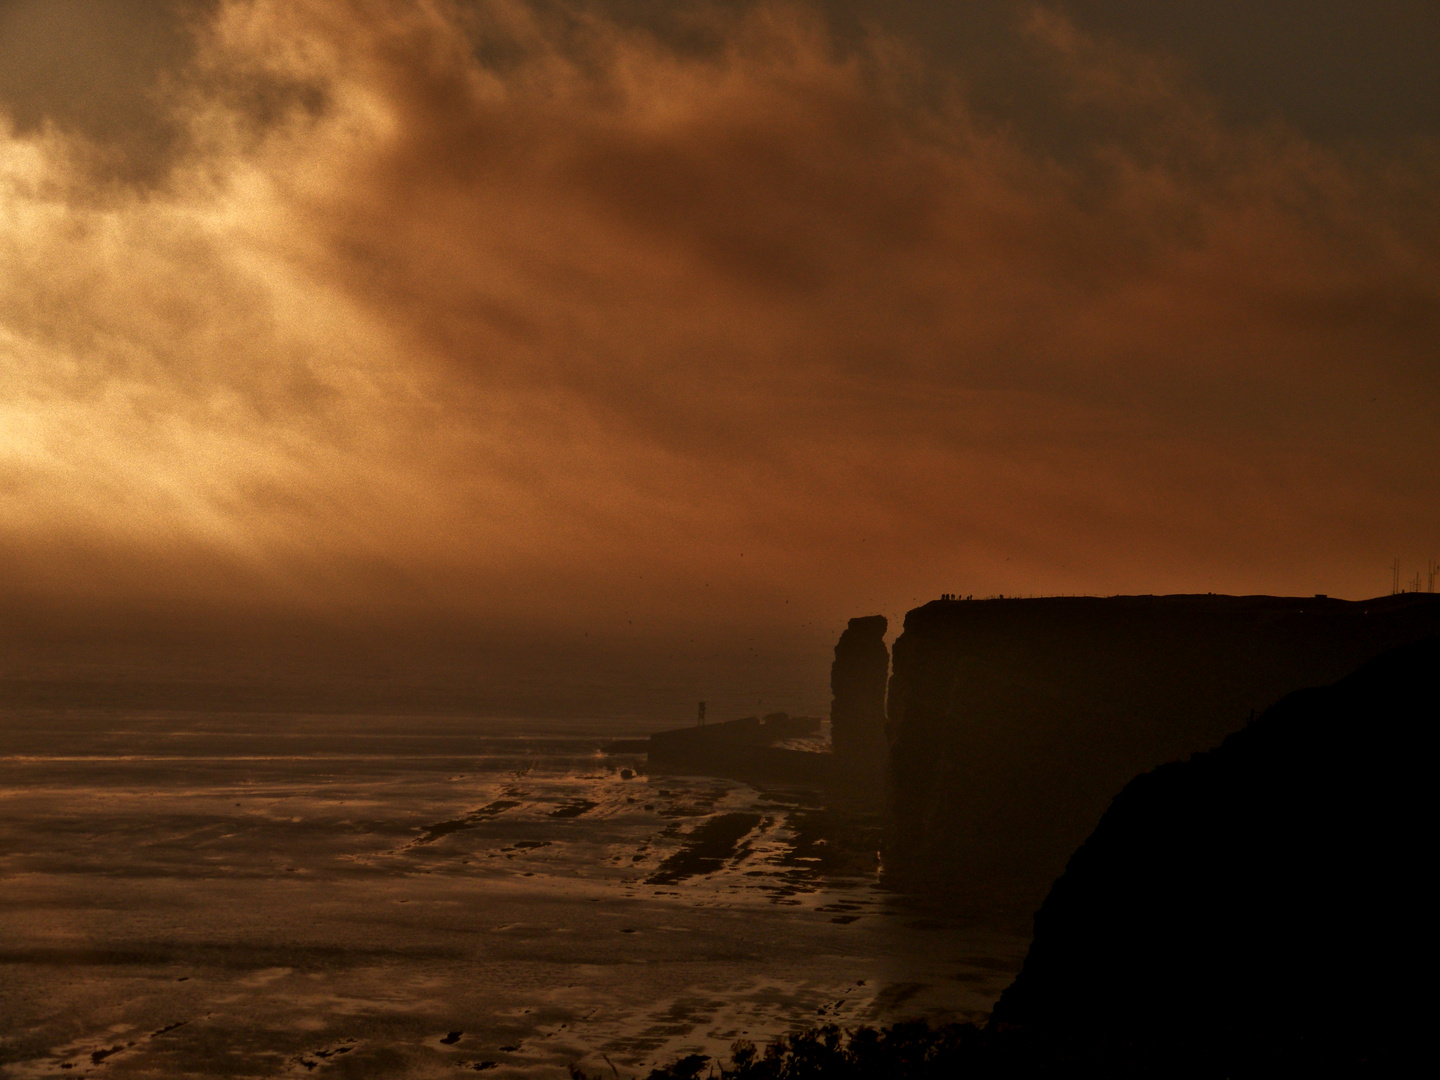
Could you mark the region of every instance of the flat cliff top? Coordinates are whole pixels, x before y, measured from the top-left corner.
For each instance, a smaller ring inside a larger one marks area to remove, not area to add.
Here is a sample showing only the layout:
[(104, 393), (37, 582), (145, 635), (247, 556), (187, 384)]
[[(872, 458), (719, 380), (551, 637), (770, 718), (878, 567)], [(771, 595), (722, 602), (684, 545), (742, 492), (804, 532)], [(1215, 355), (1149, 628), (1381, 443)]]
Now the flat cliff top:
[(1206, 594), (1164, 594), (1150, 595), (1005, 597), (932, 601), (907, 613), (904, 628), (977, 618), (1052, 619), (1171, 615), (1187, 618), (1210, 615), (1231, 616), (1278, 614), (1395, 614), (1440, 602), (1440, 594), (1409, 593), (1352, 601), (1326, 596), (1295, 597), (1263, 595)]
[(1023, 710), (1027, 697), (1045, 707), (1107, 712), (1135, 707), (1145, 698), (1166, 712), (1189, 711), (1195, 690), (1225, 711), (1266, 707), (1290, 690), (1334, 681), (1374, 656), (1406, 643), (1440, 634), (1440, 595), (1414, 593), (1357, 601), (1318, 597), (1195, 595), (1032, 598), (936, 601), (910, 611), (895, 646), (889, 710), (892, 726), (908, 718), (915, 695), (945, 694), (947, 713), (972, 711), (983, 705), (1008, 712)]
[[(1008, 598), (935, 601), (910, 611), (894, 648), (896, 673), (904, 677), (935, 662), (948, 664), (972, 658), (960, 681), (974, 689), (985, 683), (1068, 686), (1063, 695), (1076, 702), (1095, 693), (1106, 674), (1132, 684), (1125, 697), (1139, 690), (1139, 683), (1169, 683), (1176, 687), (1215, 676), (1217, 667), (1225, 667), (1225, 680), (1276, 682), (1274, 694), (1246, 704), (1264, 708), (1285, 691), (1335, 680), (1381, 652), (1440, 632), (1440, 594), (1413, 593), (1356, 601), (1324, 597), (1194, 595)], [(1001, 667), (973, 667), (982, 658)]]

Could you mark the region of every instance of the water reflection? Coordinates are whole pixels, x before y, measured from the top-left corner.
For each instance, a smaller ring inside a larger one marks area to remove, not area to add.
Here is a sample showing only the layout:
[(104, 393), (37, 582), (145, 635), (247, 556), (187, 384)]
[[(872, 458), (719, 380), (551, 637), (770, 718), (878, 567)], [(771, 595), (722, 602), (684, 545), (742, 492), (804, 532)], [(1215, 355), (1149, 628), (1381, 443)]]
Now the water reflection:
[(420, 718), (126, 715), (9, 716), (0, 741), (0, 980), (7, 989), (0, 1034), (10, 1076), (195, 1073), (225, 1076), (447, 1074), (476, 1068), (496, 1076), (563, 1072), (571, 1060), (630, 1073), (686, 1052), (715, 1053), (742, 1035), (758, 1042), (801, 1021), (878, 1021), (925, 1015), (972, 1017), (986, 1010), (1018, 966), (1025, 942), (1016, 934), (924, 912), (876, 885), (876, 816), (828, 809), (806, 792), (768, 792), (714, 778), (645, 776), (639, 758), (598, 752), (614, 729), (580, 723), (558, 727)]

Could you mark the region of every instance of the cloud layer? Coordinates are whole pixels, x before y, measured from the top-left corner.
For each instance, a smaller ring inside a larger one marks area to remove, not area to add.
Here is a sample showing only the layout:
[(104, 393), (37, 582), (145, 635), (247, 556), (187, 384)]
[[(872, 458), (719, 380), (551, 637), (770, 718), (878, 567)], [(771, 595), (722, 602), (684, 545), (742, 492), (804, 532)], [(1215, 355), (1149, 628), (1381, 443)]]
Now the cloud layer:
[(1012, 31), (1029, 79), (1049, 95), (1047, 133), (1000, 121), (903, 42), (880, 33), (844, 45), (803, 5), (694, 8), (695, 48), (589, 12), (521, 1), (225, 0), (198, 23), (195, 58), (157, 91), (178, 139), (153, 182), (106, 180), (104, 147), (55, 125), (0, 133), (0, 542), (9, 594), (56, 601), (137, 600), (348, 613), (390, 611), (565, 625), (598, 617), (753, 626), (824, 621), (939, 593), (1208, 590), (1384, 592), (1393, 553), (1419, 563), (1440, 538), (1435, 419), (1440, 413), (1440, 160), (1433, 147), (1324, 147), (1281, 125), (1237, 127), (1169, 61), (1087, 33), (1043, 5), (1017, 18)]

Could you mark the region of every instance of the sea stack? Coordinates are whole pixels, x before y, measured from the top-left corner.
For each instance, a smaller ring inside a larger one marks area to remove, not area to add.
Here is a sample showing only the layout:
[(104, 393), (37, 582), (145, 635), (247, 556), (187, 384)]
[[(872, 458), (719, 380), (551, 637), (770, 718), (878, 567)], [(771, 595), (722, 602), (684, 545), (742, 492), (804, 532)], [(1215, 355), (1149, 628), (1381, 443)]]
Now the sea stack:
[(888, 745), (886, 735), (886, 694), (891, 657), (884, 639), (889, 624), (883, 615), (852, 618), (836, 645), (831, 674), (832, 704), (831, 708), (832, 742), (837, 770), (841, 777), (876, 787), (883, 785), (888, 758)]

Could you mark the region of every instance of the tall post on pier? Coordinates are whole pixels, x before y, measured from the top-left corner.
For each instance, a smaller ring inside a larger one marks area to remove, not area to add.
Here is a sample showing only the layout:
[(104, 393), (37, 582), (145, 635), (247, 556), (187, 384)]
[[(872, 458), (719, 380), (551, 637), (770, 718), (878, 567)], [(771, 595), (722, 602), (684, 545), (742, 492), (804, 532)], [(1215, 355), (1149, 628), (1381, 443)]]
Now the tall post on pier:
[(697, 717), (697, 726), (704, 726), (706, 718), (706, 702), (701, 700), (698, 704)]

